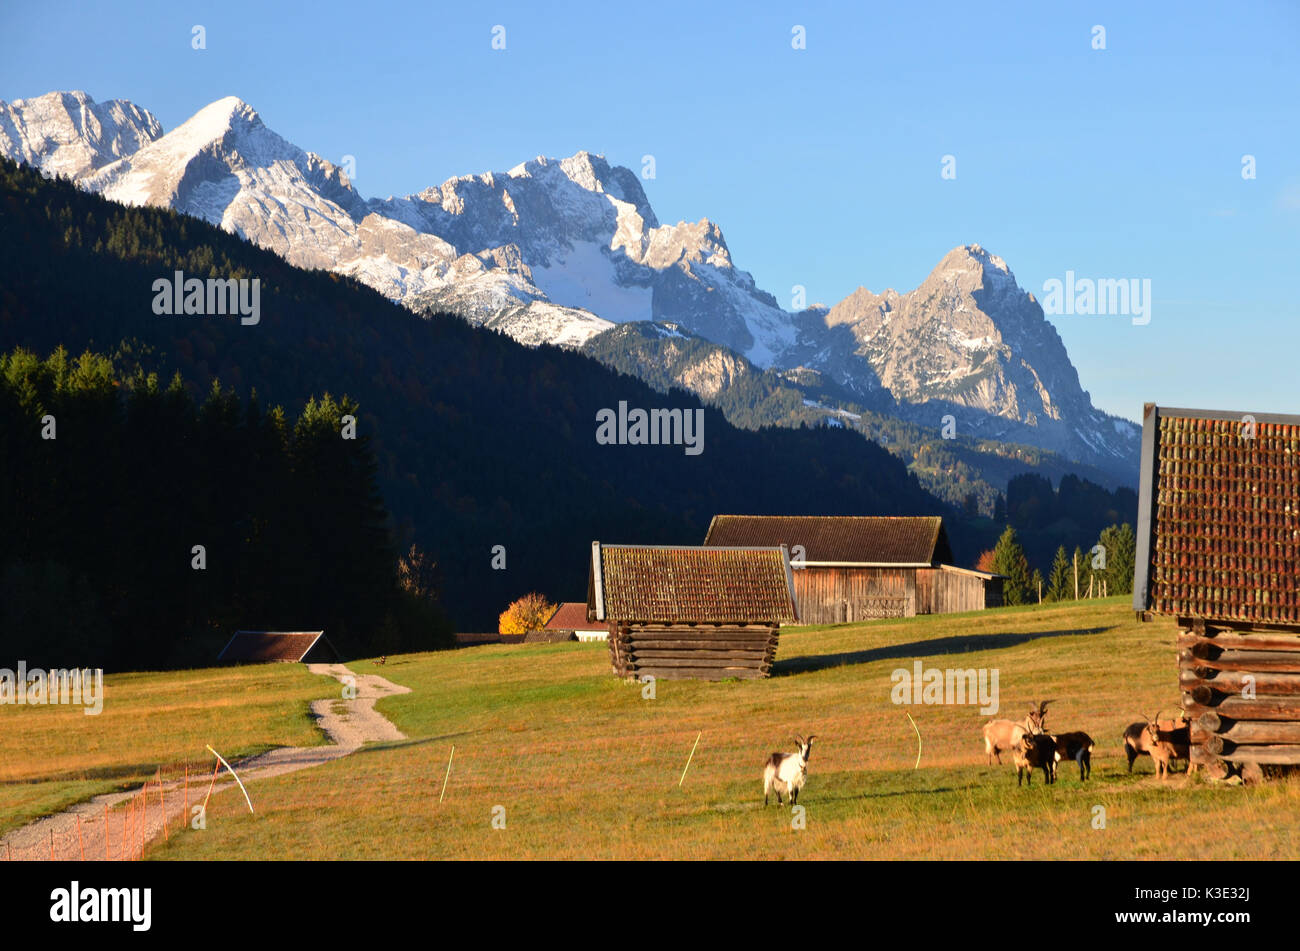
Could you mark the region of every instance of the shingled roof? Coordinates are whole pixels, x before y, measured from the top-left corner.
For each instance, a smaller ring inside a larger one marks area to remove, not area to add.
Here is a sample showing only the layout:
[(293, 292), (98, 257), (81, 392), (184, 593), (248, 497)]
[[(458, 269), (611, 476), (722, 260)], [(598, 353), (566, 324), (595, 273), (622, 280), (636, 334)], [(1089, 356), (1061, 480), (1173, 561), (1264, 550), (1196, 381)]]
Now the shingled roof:
[(227, 663), (299, 662), (303, 660), (323, 636), (323, 631), (300, 632), (237, 631), (218, 656), (218, 660)]
[(584, 602), (567, 602), (561, 604), (544, 626), (546, 630), (589, 630), (601, 628), (601, 625), (596, 625), (588, 621), (588, 605)]
[(788, 553), (780, 547), (687, 547), (603, 545), (593, 541), (587, 612), (595, 619), (656, 623), (787, 623), (797, 620)]
[(941, 517), (801, 516), (770, 516), (718, 515), (713, 518), (704, 545), (709, 546), (768, 546), (785, 545), (792, 551), (802, 545), (803, 564), (878, 565), (930, 565), (954, 560)]
[(1144, 418), (1134, 608), (1172, 615), (1220, 620), (1300, 625), (1300, 417), (1169, 408), (1146, 404)]

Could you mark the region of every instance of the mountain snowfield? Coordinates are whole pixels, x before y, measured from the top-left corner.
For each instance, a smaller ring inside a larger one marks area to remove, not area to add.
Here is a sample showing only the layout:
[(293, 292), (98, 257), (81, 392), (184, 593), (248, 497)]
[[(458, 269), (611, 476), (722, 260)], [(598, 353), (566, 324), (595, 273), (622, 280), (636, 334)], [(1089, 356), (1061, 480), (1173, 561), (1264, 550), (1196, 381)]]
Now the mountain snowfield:
[[(254, 109), (234, 96), (217, 100), (166, 135), (150, 112), (121, 99), (98, 103), (76, 90), (0, 104), (0, 154), (73, 179), (83, 187), (125, 204), (166, 206), (203, 219), (278, 253), (294, 265), (346, 274), (419, 312), (446, 311), (507, 334), (526, 345), (551, 344), (576, 348), (620, 323), (649, 321), (672, 325), (742, 356), (757, 367), (820, 374), (867, 403), (935, 428), (950, 413), (965, 434), (1036, 445), (1105, 469), (1131, 483), (1136, 467), (1139, 427), (1094, 409), (1061, 341), (1034, 297), (1021, 289), (1004, 261), (975, 244), (952, 249), (916, 290), (875, 294), (862, 287), (832, 307), (789, 312), (734, 264), (720, 227), (709, 220), (660, 224), (635, 173), (586, 151), (558, 160), (539, 157), (501, 173), (460, 176), (403, 198), (365, 199), (340, 167), (287, 141), (268, 128)], [(724, 384), (697, 368), (682, 384), (704, 394)]]

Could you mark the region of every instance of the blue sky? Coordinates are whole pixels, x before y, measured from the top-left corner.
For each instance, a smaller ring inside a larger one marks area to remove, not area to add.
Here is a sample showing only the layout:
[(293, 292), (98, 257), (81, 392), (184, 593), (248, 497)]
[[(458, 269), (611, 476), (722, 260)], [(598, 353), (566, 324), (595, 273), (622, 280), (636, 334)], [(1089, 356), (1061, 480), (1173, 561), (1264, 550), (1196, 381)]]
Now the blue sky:
[[(735, 262), (788, 307), (792, 285), (804, 285), (810, 301), (835, 302), (857, 287), (911, 289), (955, 245), (977, 242), (1006, 259), (1022, 287), (1041, 297), (1044, 281), (1065, 276), (1151, 280), (1151, 322), (1137, 327), (1126, 317), (1053, 316), (1085, 386), (1101, 408), (1136, 420), (1143, 401), (1254, 411), (1300, 411), (1300, 296), (1300, 5), (1191, 3), (857, 4), (531, 4), (237, 3), (79, 4), (54, 1), (0, 8), (0, 100), (80, 87), (97, 99), (128, 98), (150, 109), (169, 130), (211, 100), (234, 93), (250, 103), (284, 137), (333, 161), (355, 155), (357, 188), (368, 196), (407, 194), (457, 174), (503, 170), (536, 155), (565, 156), (584, 148), (638, 170), (646, 153), (655, 156), (656, 178), (643, 183), (661, 221), (710, 219), (721, 225)], [(206, 27), (206, 50), (190, 48), (195, 23)], [(1254, 155), (1257, 178), (1242, 179), (1242, 156)], [(806, 50), (791, 49), (793, 26), (805, 27)], [(505, 51), (491, 49), (495, 25), (505, 26)], [(944, 155), (955, 157), (956, 178), (940, 177)], [(1092, 49), (1097, 25), (1104, 26), (1106, 50)]]

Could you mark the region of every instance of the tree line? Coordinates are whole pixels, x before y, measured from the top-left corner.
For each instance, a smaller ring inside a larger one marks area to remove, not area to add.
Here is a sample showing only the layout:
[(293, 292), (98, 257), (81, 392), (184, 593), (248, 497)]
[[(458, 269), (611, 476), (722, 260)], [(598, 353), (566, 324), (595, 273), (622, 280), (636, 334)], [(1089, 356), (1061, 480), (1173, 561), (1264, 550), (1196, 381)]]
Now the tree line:
[(371, 437), (348, 426), (360, 414), (355, 400), (312, 396), (293, 418), (281, 406), (264, 407), (254, 391), (245, 400), (213, 379), (204, 399), (196, 400), (178, 373), (164, 386), (156, 372), (123, 372), (109, 355), (88, 351), (73, 359), (60, 347), (45, 357), (20, 347), (0, 356), (0, 458), (5, 459), (5, 492), (0, 493), (0, 630), (4, 655), (36, 666), (135, 669), (209, 665), (236, 629), (321, 630), (344, 657), (446, 645), (450, 630), (419, 550), (398, 559), (378, 486)]
[(1063, 544), (1057, 547), (1046, 576), (1038, 567), (1032, 568), (1015, 526), (1008, 525), (995, 547), (982, 555), (977, 565), (980, 569), (1005, 575), (1003, 594), (1005, 603), (1012, 605), (1037, 603), (1041, 594), (1042, 601), (1064, 601), (1079, 598), (1132, 594), (1137, 540), (1132, 525), (1126, 522), (1109, 526), (1101, 531), (1095, 544), (1086, 551), (1077, 545), (1071, 554)]

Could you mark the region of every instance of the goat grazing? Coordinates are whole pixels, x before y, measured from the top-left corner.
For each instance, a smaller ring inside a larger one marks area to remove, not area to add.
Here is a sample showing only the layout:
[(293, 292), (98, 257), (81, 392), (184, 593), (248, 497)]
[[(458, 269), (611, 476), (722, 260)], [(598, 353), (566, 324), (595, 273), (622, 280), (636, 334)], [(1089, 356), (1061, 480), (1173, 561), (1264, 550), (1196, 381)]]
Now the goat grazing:
[(1007, 720), (990, 720), (983, 726), (983, 733), (988, 763), (991, 767), (995, 758), (1001, 764), (1000, 753), (1005, 750), (1013, 751), (1023, 735), (1043, 733), (1047, 705), (1054, 701), (1048, 700), (1038, 704), (1036, 708), (1031, 709), (1025, 720), (1018, 722)]
[(1032, 776), (1034, 768), (1041, 768), (1044, 773), (1044, 780), (1047, 785), (1055, 782), (1056, 762), (1059, 758), (1054, 737), (1044, 733), (1037, 734), (1024, 732), (1013, 748), (1013, 760), (1017, 770), (1017, 785), (1021, 786), (1022, 777), (1027, 785), (1032, 785)]
[(764, 793), (764, 806), (768, 804), (770, 793), (775, 792), (778, 804), (782, 806), (782, 793), (787, 794), (791, 806), (796, 805), (799, 792), (807, 780), (807, 765), (815, 735), (811, 735), (805, 740), (797, 733), (794, 738), (798, 746), (798, 751), (794, 753), (773, 752), (766, 762), (763, 773)]
[(1081, 781), (1085, 781), (1089, 778), (1091, 770), (1090, 760), (1095, 744), (1091, 737), (1080, 731), (1057, 734), (1055, 738), (1056, 758), (1058, 762), (1068, 759), (1075, 761), (1079, 764)]

